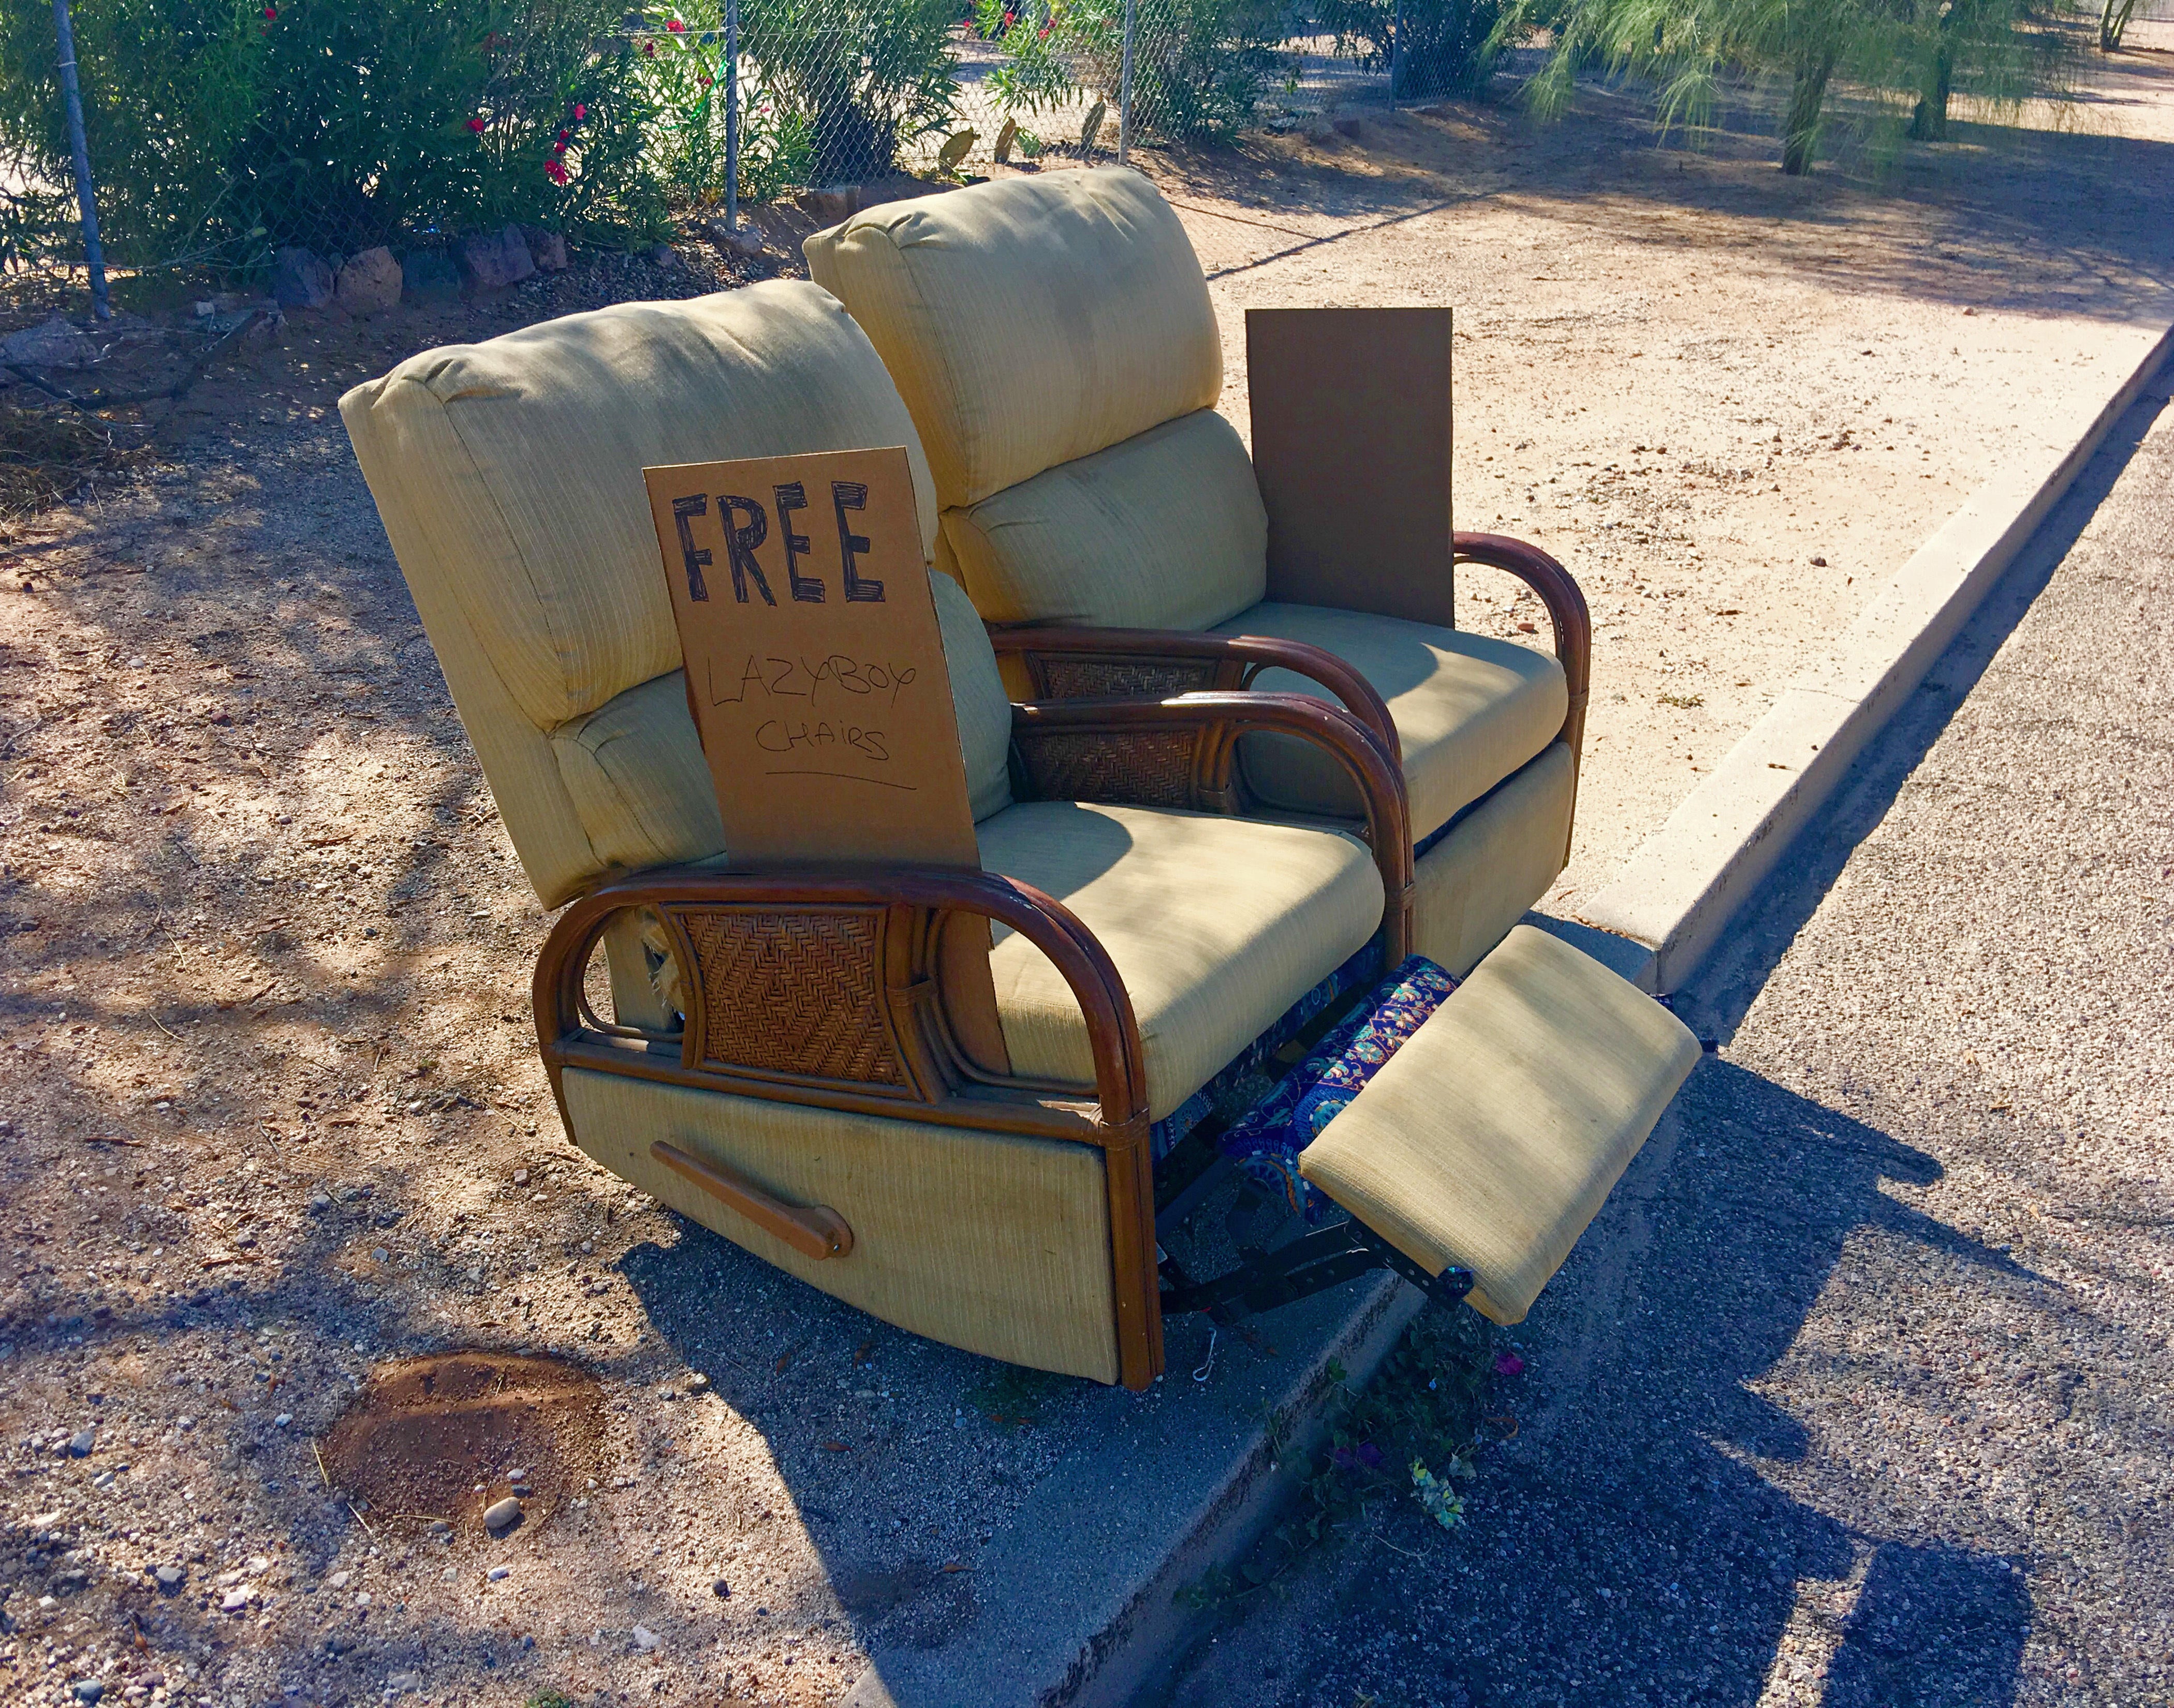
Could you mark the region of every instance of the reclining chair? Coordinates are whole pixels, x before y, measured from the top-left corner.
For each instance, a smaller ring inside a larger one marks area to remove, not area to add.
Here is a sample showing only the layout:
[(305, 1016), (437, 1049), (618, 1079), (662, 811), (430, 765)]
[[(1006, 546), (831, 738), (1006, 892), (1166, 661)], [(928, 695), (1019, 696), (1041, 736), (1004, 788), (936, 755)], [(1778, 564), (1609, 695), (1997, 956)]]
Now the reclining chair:
[[(1299, 603), (1270, 592), (1274, 500), (1322, 501), (1316, 493), (1264, 494), (1243, 442), (1218, 411), (1223, 347), (1200, 266), (1176, 215), (1137, 172), (1108, 167), (1014, 179), (863, 212), (805, 241), (810, 272), (865, 329), (897, 383), (927, 449), (943, 516), (937, 564), (959, 579), (993, 631), (1019, 699), (1238, 685), (1328, 695), (1352, 711), (1402, 763), (1417, 843), (1414, 926), (1418, 949), (1456, 975), (1476, 963), (1547, 890), (1567, 859), (1586, 700), (1590, 622), (1575, 581), (1538, 549), (1494, 535), (1449, 534), (1447, 443), (1436, 448), (1436, 491), (1421, 495), (1440, 538), (1397, 565), (1338, 566), (1336, 596)], [(1453, 630), (1452, 555), (1517, 575), (1541, 596), (1555, 629), (1555, 655)], [(1257, 799), (1293, 813), (1355, 813), (1350, 789), (1312, 753), (1270, 736), (1246, 743), (1241, 772)], [(1328, 373), (1284, 436), (1303, 440), (1308, 416), (1335, 416), (1355, 375)], [(1446, 316), (1438, 369), (1388, 380), (1447, 391)], [(1379, 507), (1390, 495), (1363, 489), (1344, 495), (1349, 505)], [(1256, 451), (1264, 426), (1255, 391)]]
[[(929, 538), (938, 513), (917, 434), (873, 347), (832, 298), (812, 284), (777, 282), (688, 302), (626, 305), (414, 358), (341, 400), (357, 455), (507, 830), (543, 905), (561, 907), (533, 979), (538, 1041), (568, 1137), (602, 1165), (768, 1261), (892, 1323), (997, 1359), (1140, 1387), (1160, 1374), (1165, 1310), (1253, 1310), (1377, 1267), (1515, 1321), (1560, 1263), (1696, 1057), (1696, 1043), (1658, 1006), (1552, 938), (1521, 931), (1447, 997), (1435, 975), (1424, 1025), (1377, 993), (1409, 987), (1410, 833), (1401, 779), (1358, 720), (1315, 699), (1241, 691), (1011, 704), (982, 625), (954, 582), (933, 576), (983, 872), (881, 865), (735, 873), (693, 719), (641, 472), (656, 464), (904, 445)], [(1387, 1060), (1295, 1159), (1304, 1182), (1351, 1213), (1228, 1275), (1196, 1283), (1158, 1257), (1188, 1208), (1155, 1164), (1174, 1116), (1205, 1096), (1260, 1124), (1241, 1083), (1307, 1046)], [(1235, 749), (1263, 733), (1306, 743), (1362, 803), (1355, 821), (1248, 815)], [(956, 956), (987, 955), (1000, 1036), (947, 1002)], [(602, 944), (612, 1016), (593, 1011), (588, 975)]]

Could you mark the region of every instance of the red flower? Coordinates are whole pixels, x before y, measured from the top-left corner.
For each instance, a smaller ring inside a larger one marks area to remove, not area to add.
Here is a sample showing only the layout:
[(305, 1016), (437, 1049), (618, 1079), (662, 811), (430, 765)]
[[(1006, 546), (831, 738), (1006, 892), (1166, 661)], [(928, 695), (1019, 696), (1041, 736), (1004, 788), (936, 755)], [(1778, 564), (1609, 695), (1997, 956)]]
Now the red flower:
[(565, 153), (566, 145), (563, 140), (554, 143), (552, 152), (554, 157), (561, 155)]
[(1051, 33), (1052, 27), (1051, 24), (1045, 23), (1037, 31), (1037, 39), (1046, 41)]
[(700, 86), (706, 88), (712, 86), (713, 80), (711, 77), (706, 74), (701, 74), (699, 79)]
[(572, 116), (575, 122), (579, 122), (586, 117), (586, 105), (577, 102), (572, 107)]
[(277, 5), (268, 5), (263, 8), (262, 15), (268, 20), (277, 19), (278, 13)]
[(470, 117), (466, 125), (473, 133), (481, 134), (485, 129), (485, 122), (479, 116)]
[(568, 174), (560, 160), (554, 159), (546, 163), (544, 169), (547, 176), (553, 182), (562, 186), (568, 183)]
[(687, 26), (683, 21), (676, 18), (668, 20), (666, 26), (667, 31), (673, 33), (684, 33)]
[(570, 138), (570, 130), (561, 129), (557, 134), (556, 141), (563, 144)]
[(656, 51), (655, 43), (652, 41), (644, 42), (644, 50), (645, 57), (654, 57)]

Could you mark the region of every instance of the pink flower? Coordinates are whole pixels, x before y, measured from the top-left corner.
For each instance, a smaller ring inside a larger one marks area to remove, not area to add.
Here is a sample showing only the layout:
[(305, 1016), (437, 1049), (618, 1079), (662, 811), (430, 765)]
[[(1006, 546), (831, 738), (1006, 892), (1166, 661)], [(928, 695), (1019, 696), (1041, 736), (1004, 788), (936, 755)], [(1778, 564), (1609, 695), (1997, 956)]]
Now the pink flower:
[(563, 128), (557, 133), (556, 140), (562, 144), (567, 141), (570, 136), (570, 131)]
[(554, 143), (552, 153), (554, 157), (561, 155), (565, 152), (566, 143), (562, 140)]
[(276, 5), (266, 5), (262, 10), (262, 16), (268, 20), (275, 20), (278, 16), (278, 10)]
[(546, 163), (544, 169), (548, 177), (557, 185), (565, 186), (568, 181), (568, 176), (565, 168), (560, 160), (554, 159)]
[(676, 18), (668, 20), (666, 26), (667, 31), (673, 33), (684, 33), (687, 26), (683, 21)]
[(1494, 1370), (1497, 1375), (1511, 1376), (1522, 1373), (1526, 1368), (1525, 1361), (1516, 1352), (1504, 1352), (1497, 1355), (1494, 1362)]
[(578, 122), (585, 119), (587, 109), (584, 104), (577, 102), (572, 107), (572, 116), (575, 122)]
[(485, 129), (484, 122), (479, 116), (473, 116), (467, 122), (467, 127), (475, 133), (481, 134)]

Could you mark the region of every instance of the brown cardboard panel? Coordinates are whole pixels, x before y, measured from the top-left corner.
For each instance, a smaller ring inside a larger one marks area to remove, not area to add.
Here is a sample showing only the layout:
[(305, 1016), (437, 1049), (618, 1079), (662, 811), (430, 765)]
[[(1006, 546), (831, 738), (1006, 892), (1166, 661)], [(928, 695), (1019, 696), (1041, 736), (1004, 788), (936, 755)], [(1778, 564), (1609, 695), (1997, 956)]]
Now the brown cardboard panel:
[(898, 448), (809, 454), (644, 469), (686, 663), (690, 699), (717, 789), (732, 864), (744, 870), (806, 863), (922, 863), (980, 869), (970, 802), (941, 635), (923, 557), (906, 453)]
[[(744, 871), (796, 866), (913, 863), (981, 869), (956, 717), (905, 449), (899, 447), (644, 468), (687, 672), (688, 696), (717, 790), (731, 865)], [(989, 966), (987, 922), (959, 917), (944, 930), (938, 979), (953, 1041), (982, 1073), (1010, 1073)]]
[(1267, 596), (1271, 600), (1363, 610), (1452, 626), (1452, 312), (1448, 308), (1249, 309), (1247, 325), (1253, 459), (1268, 520)]

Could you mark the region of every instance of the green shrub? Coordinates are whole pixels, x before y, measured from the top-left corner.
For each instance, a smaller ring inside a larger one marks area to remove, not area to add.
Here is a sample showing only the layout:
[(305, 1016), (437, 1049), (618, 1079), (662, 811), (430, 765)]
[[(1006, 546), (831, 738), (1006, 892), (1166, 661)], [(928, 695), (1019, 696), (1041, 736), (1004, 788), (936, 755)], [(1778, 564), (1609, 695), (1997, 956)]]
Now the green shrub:
[[(1484, 92), (1499, 53), (1494, 40), (1502, 11), (1501, 0), (1403, 0), (1404, 39), (1397, 53), (1395, 97), (1419, 99), (1444, 95), (1474, 96)], [(1397, 0), (1317, 0), (1314, 14), (1321, 25), (1336, 34), (1338, 53), (1356, 59), (1366, 69), (1387, 69), (1398, 12)]]
[[(616, 8), (595, 0), (81, 0), (73, 13), (89, 149), (111, 249), (122, 263), (152, 264), (187, 256), (233, 268), (257, 263), (282, 243), (342, 253), (522, 219), (595, 235), (645, 236), (659, 226), (663, 202), (646, 153), (650, 108)], [(0, 0), (0, 143), (21, 149), (46, 178), (65, 182), (69, 162), (49, 9), (41, 0)]]
[(1227, 142), (1252, 121), (1256, 102), (1279, 62), (1278, 46), (1289, 33), (1286, 8), (1274, 0), (1136, 0), (1133, 89), (1133, 133), (1174, 141)]
[(743, 0), (740, 10), (743, 53), (754, 69), (754, 88), (744, 93), (752, 111), (768, 103), (773, 136), (804, 144), (804, 182), (820, 183), (857, 180), (896, 169), (906, 144), (949, 126), (956, 111), (958, 90), (949, 35), (957, 15), (956, 0)]

